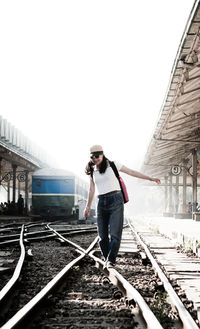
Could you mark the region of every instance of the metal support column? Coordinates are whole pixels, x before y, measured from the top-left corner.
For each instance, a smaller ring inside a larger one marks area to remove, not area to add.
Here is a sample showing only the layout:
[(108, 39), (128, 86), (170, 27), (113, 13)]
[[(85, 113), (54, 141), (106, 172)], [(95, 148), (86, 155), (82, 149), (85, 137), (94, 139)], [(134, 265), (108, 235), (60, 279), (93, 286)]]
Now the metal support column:
[(1, 186), (2, 176), (2, 160), (3, 160), (0, 156), (0, 184)]
[(172, 176), (170, 173), (169, 178), (169, 213), (173, 213), (172, 198)]
[(176, 191), (175, 206), (175, 212), (178, 213), (179, 209), (179, 175), (177, 175), (176, 178)]
[(165, 176), (165, 201), (163, 202), (165, 202), (164, 206), (165, 212), (167, 212), (168, 200), (168, 178), (169, 177)]
[(196, 212), (197, 204), (197, 151), (195, 148), (192, 152), (192, 162), (193, 174), (192, 179), (193, 185), (192, 198), (193, 208), (193, 212)]
[(25, 176), (25, 213), (27, 216), (28, 212), (28, 197), (29, 193), (28, 186), (28, 174), (29, 174), (27, 170), (25, 173), (26, 178)]
[(183, 174), (183, 197), (182, 212), (185, 213), (187, 212), (187, 210), (186, 198), (187, 192), (187, 171), (185, 167), (184, 166), (182, 170)]
[(10, 201), (10, 181), (8, 181), (7, 184), (7, 202)]
[(16, 200), (16, 173), (17, 165), (12, 165), (13, 171), (13, 196), (12, 200), (15, 204)]
[(21, 191), (21, 183), (18, 179), (18, 198), (19, 198)]

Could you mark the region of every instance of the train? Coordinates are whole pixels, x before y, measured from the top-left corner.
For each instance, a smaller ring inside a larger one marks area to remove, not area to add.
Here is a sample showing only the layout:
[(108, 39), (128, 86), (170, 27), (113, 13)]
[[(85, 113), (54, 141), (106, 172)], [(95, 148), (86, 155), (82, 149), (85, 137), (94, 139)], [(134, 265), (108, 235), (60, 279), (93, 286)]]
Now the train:
[[(34, 172), (32, 176), (32, 211), (33, 215), (38, 215), (42, 217), (47, 217), (64, 218), (78, 220), (84, 219), (84, 214), (83, 214), (86, 203), (88, 192), (89, 185), (83, 180), (78, 177), (73, 173), (69, 171), (61, 169), (49, 168), (43, 168)], [(94, 206), (91, 212), (91, 216), (95, 217), (95, 211)]]

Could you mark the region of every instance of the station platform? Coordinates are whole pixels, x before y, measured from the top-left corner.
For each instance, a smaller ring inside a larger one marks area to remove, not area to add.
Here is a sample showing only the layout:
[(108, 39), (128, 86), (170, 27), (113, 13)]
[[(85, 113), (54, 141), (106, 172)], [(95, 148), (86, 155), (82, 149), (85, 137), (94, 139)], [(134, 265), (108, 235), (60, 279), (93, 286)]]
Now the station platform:
[(135, 225), (136, 229), (144, 231), (148, 230), (153, 232), (162, 234), (168, 237), (173, 240), (174, 244), (183, 246), (186, 250), (191, 250), (200, 257), (200, 222), (190, 219), (179, 219), (171, 217), (164, 217), (161, 215), (153, 215), (149, 216), (143, 215), (141, 216), (136, 216), (131, 219), (132, 224)]

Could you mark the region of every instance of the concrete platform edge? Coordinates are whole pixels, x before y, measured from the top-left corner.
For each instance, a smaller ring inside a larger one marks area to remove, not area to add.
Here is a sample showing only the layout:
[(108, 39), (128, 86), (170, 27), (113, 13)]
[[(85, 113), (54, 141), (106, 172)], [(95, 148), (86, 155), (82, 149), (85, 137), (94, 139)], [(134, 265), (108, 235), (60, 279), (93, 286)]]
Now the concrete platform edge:
[(161, 215), (159, 216), (138, 216), (131, 218), (131, 222), (137, 227), (143, 228), (147, 226), (149, 230), (154, 233), (160, 233), (174, 241), (174, 245), (179, 246), (177, 245), (184, 247), (187, 251), (191, 250), (200, 258), (200, 222), (195, 221), (190, 219), (191, 218), (185, 219), (176, 219), (172, 217), (164, 217)]

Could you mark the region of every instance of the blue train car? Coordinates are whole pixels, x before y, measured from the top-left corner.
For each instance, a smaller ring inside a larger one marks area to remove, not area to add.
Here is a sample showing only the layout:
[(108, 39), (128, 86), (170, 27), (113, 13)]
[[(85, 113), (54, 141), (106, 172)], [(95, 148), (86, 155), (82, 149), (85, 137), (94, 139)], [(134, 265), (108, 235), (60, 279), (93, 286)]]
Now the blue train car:
[(38, 170), (33, 173), (32, 178), (32, 202), (33, 214), (42, 216), (43, 217), (49, 216), (54, 217), (70, 218), (79, 219), (80, 216), (79, 211), (79, 204), (86, 202), (87, 195), (88, 191), (88, 185), (82, 180), (77, 177), (71, 172), (65, 170), (50, 168), (44, 168)]

